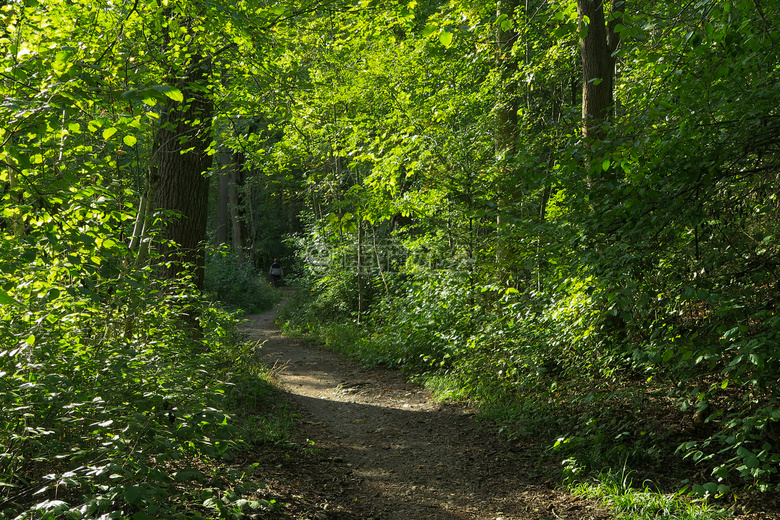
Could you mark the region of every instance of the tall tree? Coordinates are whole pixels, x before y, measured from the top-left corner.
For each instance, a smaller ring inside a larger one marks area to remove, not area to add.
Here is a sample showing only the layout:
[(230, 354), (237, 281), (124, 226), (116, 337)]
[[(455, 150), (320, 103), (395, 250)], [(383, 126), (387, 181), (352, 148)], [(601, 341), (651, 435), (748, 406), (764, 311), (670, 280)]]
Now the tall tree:
[(227, 245), (228, 237), (229, 193), (230, 170), (232, 163), (232, 157), (230, 153), (222, 152), (218, 156), (220, 167), (217, 177), (217, 188), (214, 227), (214, 241), (216, 246)]
[(621, 18), (625, 0), (612, 0), (608, 24), (605, 18), (604, 4), (608, 0), (577, 0), (577, 6), (579, 19), (580, 49), (583, 79), (582, 86), (582, 101), (583, 135), (587, 138), (600, 139), (603, 135), (603, 123), (609, 116), (613, 106), (616, 54), (620, 41), (620, 33), (615, 30)]
[[(517, 144), (518, 106), (517, 80), (518, 68), (517, 57), (513, 48), (518, 40), (518, 33), (514, 26), (515, 11), (518, 7), (518, 0), (498, 0), (496, 8), (497, 23), (496, 28), (496, 63), (499, 91), (497, 92), (495, 154), (499, 158), (502, 172), (501, 177), (508, 180), (499, 190), (496, 220), (496, 262), (501, 265), (507, 265), (507, 238), (504, 231), (506, 227), (503, 216), (511, 202), (508, 192), (518, 191), (511, 188), (517, 177), (512, 166), (516, 164), (515, 157)], [(498, 269), (499, 277), (505, 278), (507, 269)]]
[(182, 94), (179, 98), (168, 98), (162, 112), (161, 122), (155, 138), (149, 172), (149, 186), (157, 186), (155, 197), (157, 209), (175, 213), (165, 224), (164, 237), (167, 241), (161, 246), (166, 260), (164, 271), (168, 277), (176, 277), (190, 266), (194, 266), (193, 279), (197, 288), (203, 288), (203, 270), (205, 263), (205, 251), (201, 245), (206, 236), (208, 208), (209, 178), (203, 175), (212, 164), (212, 156), (207, 152), (211, 141), (210, 132), (214, 111), (214, 105), (207, 88), (211, 60), (197, 44), (197, 32), (203, 30), (193, 18), (167, 8), (162, 10), (162, 23), (164, 27), (169, 74)]
[(518, 33), (514, 26), (514, 16), (519, 4), (518, 0), (498, 0), (496, 10), (497, 19), (496, 30), (496, 50), (497, 66), (501, 80), (497, 97), (498, 105), (496, 109), (496, 155), (508, 154), (513, 155), (515, 151), (517, 130), (518, 116), (517, 76), (518, 68), (517, 58), (513, 48), (518, 39)]

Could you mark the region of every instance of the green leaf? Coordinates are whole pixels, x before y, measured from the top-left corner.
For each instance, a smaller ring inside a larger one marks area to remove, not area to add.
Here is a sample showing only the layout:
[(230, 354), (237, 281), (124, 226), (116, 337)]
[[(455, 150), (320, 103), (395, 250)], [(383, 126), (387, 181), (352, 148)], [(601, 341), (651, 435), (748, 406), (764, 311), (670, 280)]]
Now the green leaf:
[(135, 145), (137, 143), (137, 139), (133, 136), (131, 135), (128, 135), (124, 136), (123, 141), (126, 145), (131, 147)]
[(147, 94), (145, 94), (141, 99), (142, 103), (143, 103), (149, 106), (156, 106), (157, 102), (157, 100), (154, 96)]
[(140, 501), (142, 494), (141, 490), (138, 487), (134, 486), (133, 487), (129, 487), (125, 489), (124, 497), (126, 502), (130, 504), (133, 504)]
[(180, 102), (185, 101), (182, 92), (177, 88), (171, 86), (163, 85), (157, 85), (152, 88), (156, 91), (163, 94), (169, 98), (175, 101)]
[(5, 305), (13, 305), (17, 306), (20, 305), (19, 303), (5, 292), (1, 290), (0, 291), (0, 304)]
[(751, 454), (747, 457), (744, 460), (745, 465), (749, 468), (755, 468), (759, 467), (760, 463), (759, 459), (755, 456)]
[(453, 33), (445, 30), (442, 30), (442, 31), (439, 36), (439, 39), (442, 45), (446, 46), (444, 47), (448, 47), (452, 44), (453, 38)]
[(113, 127), (108, 127), (110, 128), (105, 129), (102, 134), (103, 138), (107, 140), (117, 132), (117, 129)]

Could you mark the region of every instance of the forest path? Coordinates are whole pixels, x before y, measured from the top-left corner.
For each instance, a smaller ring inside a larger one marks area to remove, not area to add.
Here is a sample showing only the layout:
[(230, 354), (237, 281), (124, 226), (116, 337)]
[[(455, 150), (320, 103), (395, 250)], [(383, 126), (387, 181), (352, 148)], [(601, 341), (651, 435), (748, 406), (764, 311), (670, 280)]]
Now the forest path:
[(294, 480), (291, 489), (302, 482), (314, 511), (298, 511), (294, 518), (325, 520), (342, 519), (415, 520), (419, 519), (444, 520), (500, 519), (544, 520), (551, 519), (603, 520), (612, 516), (596, 504), (550, 488), (539, 481), (538, 451), (506, 442), (474, 418), (473, 413), (462, 406), (441, 404), (432, 400), (424, 390), (405, 381), (400, 372), (381, 368), (366, 368), (344, 359), (334, 352), (282, 335), (273, 322), (283, 302), (267, 313), (247, 316), (243, 328), (250, 338), (259, 342), (261, 356), (266, 363), (279, 369), (281, 384), (299, 418), (296, 427), (302, 439), (312, 439), (318, 456), (297, 465), (285, 477)]

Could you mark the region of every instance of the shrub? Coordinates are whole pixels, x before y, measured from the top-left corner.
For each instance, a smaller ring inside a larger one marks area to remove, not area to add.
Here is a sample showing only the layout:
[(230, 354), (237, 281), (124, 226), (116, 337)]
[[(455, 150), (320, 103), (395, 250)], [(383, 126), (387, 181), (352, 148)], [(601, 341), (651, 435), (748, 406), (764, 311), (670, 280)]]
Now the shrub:
[(229, 309), (237, 309), (250, 314), (258, 313), (271, 309), (275, 303), (280, 300), (280, 296), (262, 276), (248, 263), (239, 259), (237, 254), (224, 248), (210, 251), (207, 257), (205, 272), (205, 292)]

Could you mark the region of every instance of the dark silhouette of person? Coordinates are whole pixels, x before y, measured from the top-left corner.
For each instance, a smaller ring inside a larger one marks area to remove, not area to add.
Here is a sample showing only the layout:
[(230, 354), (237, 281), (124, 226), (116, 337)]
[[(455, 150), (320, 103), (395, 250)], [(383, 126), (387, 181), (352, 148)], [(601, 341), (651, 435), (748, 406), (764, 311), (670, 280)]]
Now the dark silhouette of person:
[(273, 284), (274, 287), (278, 287), (281, 279), (284, 275), (282, 267), (278, 260), (279, 259), (274, 259), (269, 272), (272, 278)]

